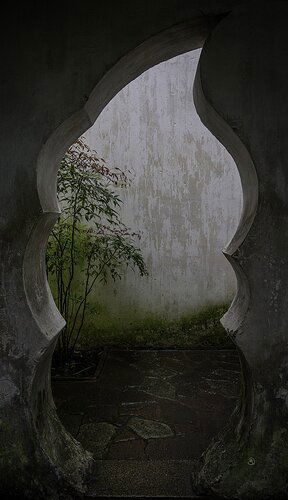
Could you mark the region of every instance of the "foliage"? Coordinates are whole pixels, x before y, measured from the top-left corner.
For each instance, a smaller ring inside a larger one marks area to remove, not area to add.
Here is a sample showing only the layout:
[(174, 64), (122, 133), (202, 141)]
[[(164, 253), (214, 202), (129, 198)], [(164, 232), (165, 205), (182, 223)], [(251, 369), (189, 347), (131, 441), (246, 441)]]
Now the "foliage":
[(80, 347), (84, 349), (89, 348), (89, 349), (102, 347), (113, 348), (187, 348), (199, 348), (233, 349), (236, 347), (219, 321), (228, 309), (228, 305), (212, 305), (191, 313), (177, 320), (168, 320), (152, 314), (144, 315), (140, 312), (137, 314), (128, 311), (123, 313), (122, 319), (112, 317), (103, 310), (95, 327), (95, 320), (91, 310), (88, 318), (85, 333), (81, 339)]
[(125, 174), (117, 168), (113, 171), (107, 167), (103, 159), (98, 158), (97, 153), (89, 148), (80, 138), (68, 151), (62, 161), (58, 176), (58, 195), (62, 213), (49, 238), (47, 249), (47, 270), (57, 306), (66, 321), (66, 325), (60, 336), (57, 351), (62, 361), (70, 358), (83, 330), (90, 295), (97, 281), (105, 284), (110, 277), (114, 281), (121, 278), (126, 267), (137, 268), (141, 276), (148, 275), (140, 250), (133, 243), (137, 233), (131, 233), (121, 219), (119, 213), (121, 202), (118, 194), (113, 190), (113, 186), (127, 186), (129, 182)]

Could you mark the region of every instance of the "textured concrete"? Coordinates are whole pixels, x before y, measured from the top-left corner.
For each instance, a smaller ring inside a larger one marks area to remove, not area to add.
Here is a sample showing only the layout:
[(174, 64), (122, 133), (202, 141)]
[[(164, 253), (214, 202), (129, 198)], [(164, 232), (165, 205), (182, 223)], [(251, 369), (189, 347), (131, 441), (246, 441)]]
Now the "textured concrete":
[[(235, 11), (219, 24), (203, 48), (195, 81), (195, 100), (197, 109), (206, 126), (219, 138), (235, 158), (243, 184), (244, 200), (242, 219), (234, 238), (226, 250), (226, 255), (238, 276), (238, 293), (232, 306), (224, 318), (224, 324), (241, 350), (244, 381), (242, 403), (226, 430), (207, 451), (198, 479), (203, 488), (226, 497), (247, 498), (288, 498), (288, 359), (287, 328), (288, 319), (287, 298), (288, 264), (287, 243), (288, 239), (287, 186), (288, 180), (287, 159), (288, 155), (287, 124), (288, 109), (287, 90), (288, 79), (287, 50), (288, 39), (286, 21), (288, 14), (288, 5), (277, 3), (277, 12), (266, 4), (259, 19), (259, 10), (255, 7), (249, 11), (247, 6)], [(273, 35), (268, 37), (266, 31), (268, 25), (273, 27)], [(232, 40), (228, 47), (227, 39)]]
[(53, 390), (60, 418), (67, 428), (96, 459), (95, 474), (90, 487), (91, 494), (110, 496), (191, 496), (195, 494), (191, 485), (191, 474), (196, 468), (197, 461), (213, 437), (223, 428), (236, 404), (240, 388), (240, 368), (238, 354), (233, 350), (222, 351), (204, 350), (177, 350), (140, 351), (108, 351), (100, 373), (89, 381), (54, 381)]
[(201, 84), (197, 90), (204, 95), (202, 110), (199, 98), (197, 106), (202, 118), (238, 159), (244, 190), (244, 211), (241, 226), (227, 254), (237, 273), (239, 294), (225, 321), (228, 328), (234, 333), (243, 356), (244, 383), (241, 412), (230, 421), (229, 431), (210, 449), (198, 481), (206, 488), (231, 498), (288, 498), (287, 365), (287, 254), (287, 118), (288, 114), (287, 1), (247, 2), (238, 10), (233, 9), (242, 2), (230, 0), (159, 0), (112, 2), (86, 0), (72, 5), (64, 0), (55, 7), (54, 3), (28, 1), (16, 6), (11, 2), (7, 4), (1, 31), (1, 93), (0, 274), (1, 363), (0, 367), (1, 471), (0, 491), (3, 498), (75, 498), (75, 491), (85, 492), (91, 459), (65, 431), (56, 417), (50, 387), (50, 363), (56, 340), (63, 323), (54, 305), (47, 283), (45, 267), (45, 248), (47, 237), (58, 215), (56, 192), (56, 175), (59, 161), (68, 146), (90, 127), (103, 108), (121, 88), (153, 65), (201, 46), (210, 33), (215, 30), (202, 54)]
[(128, 269), (120, 282), (110, 282), (106, 287), (102, 285), (94, 292), (94, 300), (101, 305), (100, 321), (104, 322), (105, 314), (126, 321), (144, 318), (151, 314), (172, 318), (180, 317), (206, 305), (227, 303), (233, 299), (236, 284), (233, 270), (221, 252), (233, 236), (239, 223), (242, 201), (242, 192), (237, 167), (228, 152), (204, 126), (197, 115), (193, 101), (193, 84), (200, 53), (198, 49), (170, 60), (150, 69), (119, 92), (105, 108), (92, 127), (84, 135), (86, 140), (112, 168), (119, 167), (127, 173), (131, 180), (131, 185), (125, 189), (119, 189), (119, 194), (123, 201), (122, 218), (130, 229), (141, 234), (140, 245), (150, 276), (140, 280), (138, 274)]
[(90, 456), (65, 433), (56, 416), (50, 388), (50, 364), (55, 342), (64, 322), (55, 306), (47, 282), (45, 266), (45, 250), (47, 238), (59, 214), (56, 193), (56, 176), (59, 162), (69, 145), (90, 127), (105, 105), (125, 84), (158, 62), (200, 46), (211, 29), (231, 4), (224, 2), (214, 7), (207, 4), (209, 17), (204, 16), (197, 2), (190, 5), (174, 0), (155, 2), (149, 1), (137, 6), (134, 1), (112, 3), (88, 1), (72, 5), (64, 0), (56, 9), (53, 2), (36, 3), (28, 1), (17, 7), (7, 4), (5, 22), (1, 31), (1, 53), (2, 69), (5, 76), (1, 81), (1, 177), (0, 188), (1, 280), (0, 299), (1, 315), (0, 417), (2, 426), (0, 466), (1, 474), (1, 493), (3, 497), (38, 498), (53, 498), (85, 491), (86, 476), (92, 464)]

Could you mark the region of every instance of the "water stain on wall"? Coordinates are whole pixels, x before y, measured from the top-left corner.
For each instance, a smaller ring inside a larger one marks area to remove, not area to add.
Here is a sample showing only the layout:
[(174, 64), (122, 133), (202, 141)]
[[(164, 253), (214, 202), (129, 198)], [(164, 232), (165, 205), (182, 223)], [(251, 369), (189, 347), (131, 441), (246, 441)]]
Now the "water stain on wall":
[(101, 292), (95, 293), (95, 300), (100, 298), (108, 315), (120, 316), (130, 310), (132, 315), (138, 314), (143, 317), (149, 312), (170, 318), (178, 318), (192, 310), (211, 304), (227, 303), (234, 297), (235, 279), (233, 271), (221, 252), (234, 234), (240, 217), (242, 198), (240, 179), (235, 163), (225, 149), (200, 122), (193, 103), (193, 83), (200, 51), (198, 50), (177, 57), (150, 69), (122, 90), (103, 111), (93, 127), (85, 134), (87, 142), (103, 156), (111, 167), (120, 167), (131, 177), (131, 187), (119, 190), (123, 203), (122, 216), (129, 228), (141, 234), (140, 245), (150, 274), (148, 278), (140, 278), (130, 270), (120, 282), (101, 286)]

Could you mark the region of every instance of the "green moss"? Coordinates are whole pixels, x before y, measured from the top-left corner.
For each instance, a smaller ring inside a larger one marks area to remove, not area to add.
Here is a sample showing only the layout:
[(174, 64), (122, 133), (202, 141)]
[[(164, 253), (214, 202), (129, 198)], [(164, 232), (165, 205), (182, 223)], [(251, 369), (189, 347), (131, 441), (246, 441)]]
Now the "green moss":
[(121, 318), (108, 315), (105, 307), (99, 305), (91, 310), (87, 318), (81, 341), (81, 348), (111, 347), (156, 348), (201, 348), (205, 347), (228, 348), (235, 347), (221, 324), (220, 319), (227, 310), (227, 305), (210, 306), (187, 315), (179, 320), (168, 320), (163, 317), (151, 314), (141, 315), (137, 311), (122, 313)]

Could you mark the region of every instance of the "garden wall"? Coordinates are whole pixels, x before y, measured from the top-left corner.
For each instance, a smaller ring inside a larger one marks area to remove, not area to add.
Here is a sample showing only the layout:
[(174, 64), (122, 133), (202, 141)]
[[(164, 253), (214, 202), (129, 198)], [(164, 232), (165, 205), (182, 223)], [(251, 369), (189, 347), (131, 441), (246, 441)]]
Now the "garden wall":
[(200, 122), (193, 103), (193, 82), (200, 52), (197, 50), (172, 59), (149, 70), (122, 90), (106, 107), (94, 125), (85, 135), (87, 142), (102, 155), (110, 166), (122, 168), (131, 178), (131, 187), (119, 190), (123, 201), (123, 218), (132, 230), (140, 233), (141, 239), (138, 243), (142, 250), (148, 267), (149, 278), (141, 278), (129, 270), (121, 281), (101, 286), (94, 295), (95, 313), (98, 325), (129, 324), (152, 317), (157, 318), (178, 319), (206, 306), (227, 303), (233, 298), (235, 287), (235, 278), (231, 267), (221, 252), (234, 234), (241, 212), (242, 195), (239, 176), (235, 163), (225, 149)]

